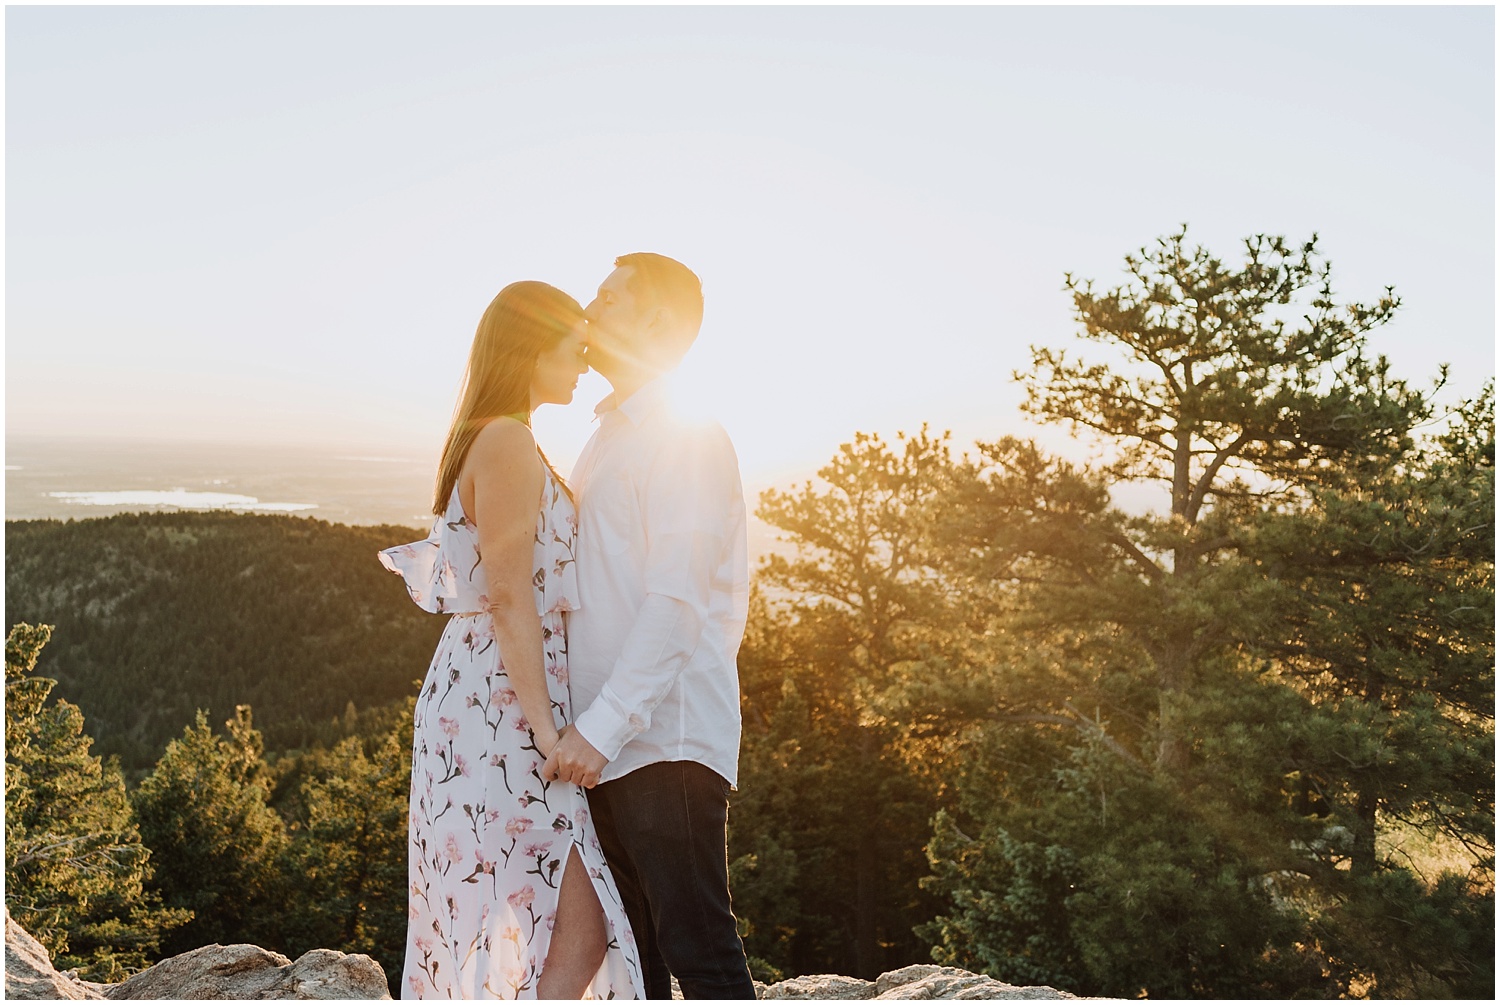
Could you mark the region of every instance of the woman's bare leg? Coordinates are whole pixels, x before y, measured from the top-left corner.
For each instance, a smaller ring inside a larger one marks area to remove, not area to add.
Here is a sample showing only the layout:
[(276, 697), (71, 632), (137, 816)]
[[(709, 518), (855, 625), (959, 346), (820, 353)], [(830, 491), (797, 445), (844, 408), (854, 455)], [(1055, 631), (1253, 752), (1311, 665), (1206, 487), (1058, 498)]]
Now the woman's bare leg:
[(602, 965), (607, 950), (608, 938), (604, 915), (591, 880), (579, 857), (576, 847), (571, 847), (559, 894), (558, 907), (547, 959), (537, 985), (537, 997), (542, 999), (579, 1000)]

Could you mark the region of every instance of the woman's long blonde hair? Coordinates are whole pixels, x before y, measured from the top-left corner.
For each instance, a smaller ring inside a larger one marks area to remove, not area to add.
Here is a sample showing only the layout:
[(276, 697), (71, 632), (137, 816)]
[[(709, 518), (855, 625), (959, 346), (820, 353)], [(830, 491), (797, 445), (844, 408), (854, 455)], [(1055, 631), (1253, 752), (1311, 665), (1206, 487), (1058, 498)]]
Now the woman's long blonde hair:
[(496, 417), (530, 412), (530, 383), (538, 357), (574, 329), (583, 317), (583, 309), (571, 296), (545, 283), (523, 280), (506, 286), (491, 302), (479, 322), (464, 375), (459, 401), (442, 454), (433, 505), (435, 515), (444, 514), (468, 453), (483, 426)]

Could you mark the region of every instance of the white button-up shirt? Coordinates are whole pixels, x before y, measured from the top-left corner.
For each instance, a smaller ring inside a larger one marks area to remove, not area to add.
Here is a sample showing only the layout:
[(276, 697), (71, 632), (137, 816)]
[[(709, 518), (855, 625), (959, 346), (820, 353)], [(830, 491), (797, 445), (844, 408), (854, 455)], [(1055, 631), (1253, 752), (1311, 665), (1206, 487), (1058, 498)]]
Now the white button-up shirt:
[(702, 763), (733, 784), (736, 780), (741, 727), (736, 659), (748, 615), (748, 580), (745, 507), (737, 457), (726, 433), (716, 422), (688, 422), (670, 407), (665, 383), (659, 377), (617, 405), (612, 394), (596, 408), (601, 424), (582, 452), (572, 475), (579, 520), (576, 553), (580, 608), (568, 615), (569, 677), (576, 729), (609, 760), (601, 780), (610, 781), (651, 763), (684, 759)]

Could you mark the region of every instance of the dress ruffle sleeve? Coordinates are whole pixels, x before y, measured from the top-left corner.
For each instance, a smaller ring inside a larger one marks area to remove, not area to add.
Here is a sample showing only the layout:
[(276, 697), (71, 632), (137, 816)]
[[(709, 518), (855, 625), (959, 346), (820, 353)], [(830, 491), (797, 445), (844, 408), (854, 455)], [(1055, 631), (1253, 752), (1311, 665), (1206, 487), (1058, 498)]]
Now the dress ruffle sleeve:
[(386, 549), (379, 553), (378, 558), (386, 568), (402, 577), (411, 599), (423, 610), (435, 614), (482, 613), (488, 607), (487, 584), (479, 556), (476, 531), (465, 517), (455, 488), (446, 512), (435, 521), (429, 535), (423, 540)]
[[(488, 585), (480, 554), (477, 529), (464, 514), (456, 485), (446, 511), (436, 520), (426, 539), (385, 549), (377, 554), (383, 566), (401, 577), (412, 600), (425, 612), (440, 614), (484, 614), (488, 607)], [(537, 520), (532, 580), (539, 615), (577, 610), (579, 593), (573, 555), (576, 535), (576, 511), (566, 491), (549, 471)]]

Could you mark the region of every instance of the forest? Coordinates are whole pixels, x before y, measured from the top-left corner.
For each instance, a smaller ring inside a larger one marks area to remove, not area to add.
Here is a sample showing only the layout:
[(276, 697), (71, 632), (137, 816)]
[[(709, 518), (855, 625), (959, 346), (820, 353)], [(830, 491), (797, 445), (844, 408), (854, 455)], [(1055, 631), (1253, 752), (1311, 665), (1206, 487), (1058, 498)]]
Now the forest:
[(272, 750), (296, 749), (330, 739), (329, 724), (352, 701), (360, 709), (407, 700), (424, 671), (443, 625), (413, 606), (371, 554), (415, 535), (409, 526), (342, 526), (300, 517), (181, 512), (126, 514), (101, 519), (6, 521), (6, 623), (47, 623), (56, 627), (41, 662), (42, 672), (58, 681), (57, 695), (80, 706), (102, 756), (117, 755), (129, 777), (146, 773), (200, 708), (217, 724), (232, 715), (240, 703), (254, 707)]
[[(1029, 418), (1070, 430), (1093, 449), (1086, 463), (1010, 435), (966, 446), (925, 428), (893, 440), (856, 432), (807, 483), (763, 493), (755, 509), (787, 544), (759, 564), (740, 666), (744, 736), (729, 847), (735, 907), (757, 979), (831, 972), (863, 977), (930, 960), (1020, 983), (1113, 997), (1494, 997), (1494, 382), (1468, 401), (1444, 398), (1445, 372), (1420, 385), (1395, 376), (1370, 339), (1401, 307), (1392, 289), (1372, 302), (1341, 301), (1317, 242), (1253, 235), (1230, 261), (1188, 242), (1185, 228), (1129, 255), (1118, 286), (1067, 277), (1079, 334), (1073, 345), (1033, 347), (1020, 381)], [(371, 954), (399, 981), (406, 922), (406, 810), (412, 696), (442, 622), (417, 611), (373, 555), (412, 531), (263, 516), (153, 514), (6, 524), (6, 893), (9, 910), (67, 967), (107, 980), (207, 942), (252, 942), (293, 956), (317, 946)]]

